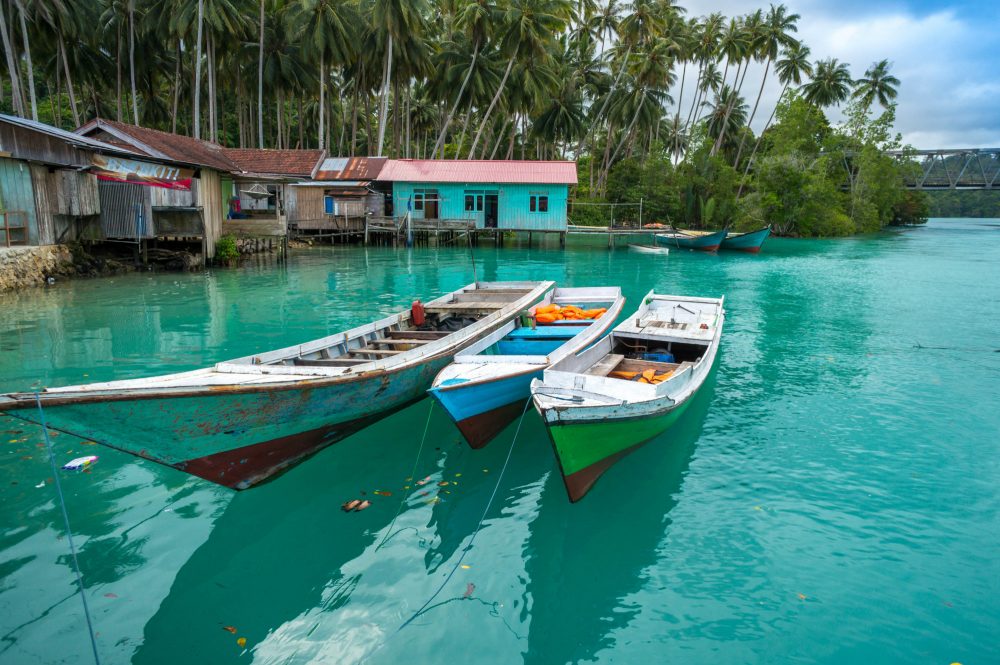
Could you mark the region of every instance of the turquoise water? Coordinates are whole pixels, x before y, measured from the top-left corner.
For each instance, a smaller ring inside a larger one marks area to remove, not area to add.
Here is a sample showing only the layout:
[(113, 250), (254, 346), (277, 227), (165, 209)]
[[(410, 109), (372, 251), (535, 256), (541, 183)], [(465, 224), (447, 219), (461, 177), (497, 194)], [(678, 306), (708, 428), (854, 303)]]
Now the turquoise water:
[[(1000, 221), (936, 220), (927, 226), (857, 239), (818, 241), (772, 239), (761, 256), (674, 253), (667, 257), (605, 249), (606, 240), (572, 241), (568, 249), (482, 246), (476, 251), (479, 279), (549, 278), (567, 285), (620, 284), (634, 308), (647, 290), (726, 297), (728, 314), (718, 370), (677, 426), (613, 468), (580, 504), (568, 504), (542, 425), (533, 411), (482, 451), (469, 450), (445, 415), (425, 400), (328, 449), (269, 484), (238, 494), (167, 468), (63, 435), (53, 439), (60, 464), (82, 453), (101, 456), (89, 473), (61, 475), (103, 663), (308, 663), (755, 663), (997, 663), (1000, 650)], [(328, 334), (472, 281), (467, 251), (459, 249), (316, 248), (292, 252), (287, 268), (262, 263), (196, 274), (129, 275), (0, 296), (0, 391), (168, 373)], [(0, 426), (0, 663), (88, 663), (90, 647), (40, 429), (3, 416)], [(364, 492), (374, 505), (362, 513), (344, 514), (338, 506)], [(494, 489), (497, 493), (471, 549), (456, 570)], [(454, 569), (454, 574), (427, 609), (409, 621)]]

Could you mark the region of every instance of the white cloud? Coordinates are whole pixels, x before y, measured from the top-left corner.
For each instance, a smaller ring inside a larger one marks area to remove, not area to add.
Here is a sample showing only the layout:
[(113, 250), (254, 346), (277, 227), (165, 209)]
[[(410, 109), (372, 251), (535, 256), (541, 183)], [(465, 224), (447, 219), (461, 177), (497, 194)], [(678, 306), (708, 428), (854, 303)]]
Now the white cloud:
[[(834, 57), (849, 64), (854, 78), (860, 77), (871, 64), (884, 58), (893, 63), (892, 73), (901, 80), (896, 127), (906, 142), (920, 148), (975, 147), (994, 147), (1000, 143), (1000, 106), (995, 102), (1000, 95), (1000, 87), (993, 54), (997, 40), (991, 31), (992, 21), (983, 21), (981, 16), (961, 16), (953, 9), (944, 9), (922, 16), (896, 6), (885, 8), (878, 3), (835, 5), (817, 0), (788, 0), (786, 4), (791, 12), (800, 14), (798, 36), (811, 48), (813, 60)], [(710, 2), (698, 0), (685, 3), (691, 17), (719, 10), (729, 15), (745, 13), (755, 5), (742, 1)], [(775, 102), (781, 87), (772, 77), (765, 88), (760, 109), (753, 123), (755, 130), (761, 129)], [(752, 107), (761, 79), (762, 67), (751, 67), (742, 91)], [(831, 121), (840, 117), (836, 110), (830, 110)]]

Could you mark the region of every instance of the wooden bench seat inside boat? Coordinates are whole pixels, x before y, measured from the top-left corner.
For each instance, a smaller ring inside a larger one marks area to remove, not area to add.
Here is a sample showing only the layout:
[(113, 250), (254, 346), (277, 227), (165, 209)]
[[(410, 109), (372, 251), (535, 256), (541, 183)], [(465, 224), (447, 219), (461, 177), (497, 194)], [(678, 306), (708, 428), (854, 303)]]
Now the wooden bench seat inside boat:
[(403, 338), (413, 340), (421, 340), (432, 341), (446, 336), (452, 334), (452, 331), (416, 330), (390, 330), (385, 333), (386, 337), (396, 339)]
[(370, 360), (344, 358), (324, 359), (315, 359), (293, 358), (291, 363), (296, 366), (335, 367), (349, 367), (362, 364), (368, 364)]
[(440, 313), (471, 312), (484, 311), (489, 312), (501, 309), (509, 305), (509, 301), (498, 301), (494, 302), (480, 301), (478, 302), (463, 302), (447, 303), (435, 305), (426, 305), (424, 310), (428, 313)]
[(612, 371), (624, 360), (624, 356), (620, 354), (608, 354), (584, 373), (588, 375), (601, 376), (607, 376)]
[(348, 351), (347, 355), (357, 355), (366, 354), (381, 356), (395, 355), (404, 352), (399, 350), (387, 350), (370, 348), (364, 347), (366, 348), (353, 349)]

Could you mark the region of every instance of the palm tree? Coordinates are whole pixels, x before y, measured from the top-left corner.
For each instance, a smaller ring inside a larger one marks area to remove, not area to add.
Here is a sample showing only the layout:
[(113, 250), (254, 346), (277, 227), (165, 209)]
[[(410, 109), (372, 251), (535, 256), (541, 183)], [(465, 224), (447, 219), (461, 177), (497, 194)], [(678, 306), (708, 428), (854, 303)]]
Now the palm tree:
[(764, 127), (756, 140), (746, 165), (743, 178), (738, 189), (737, 198), (741, 196), (751, 165), (763, 138), (764, 134), (771, 125), (775, 116), (778, 106), (789, 88), (790, 84), (801, 85), (804, 75), (811, 75), (812, 67), (808, 59), (811, 50), (800, 43), (796, 44), (783, 52), (782, 58), (777, 61), (775, 67), (779, 80), (783, 85), (781, 92)]
[(12, 89), (12, 101), (15, 114), (22, 117), (25, 115), (23, 105), (24, 101), (20, 88), (20, 80), (19, 71), (15, 62), (15, 58), (12, 45), (10, 41), (6, 18), (2, 4), (0, 2), (0, 31), (4, 49), (8, 71), (10, 77)]
[(891, 65), (887, 59), (872, 64), (866, 71), (863, 77), (854, 82), (855, 87), (852, 97), (860, 100), (865, 108), (869, 108), (876, 99), (882, 107), (888, 107), (898, 94), (899, 79), (889, 73)]
[(193, 110), (194, 138), (200, 139), (200, 104), (201, 82), (201, 65), (202, 43), (204, 16), (204, 0), (198, 0), (197, 11), (197, 30), (195, 64), (194, 91)]
[(415, 0), (374, 0), (372, 11), (372, 23), (377, 39), (385, 42), (385, 55), (381, 90), (377, 147), (377, 155), (382, 156), (388, 108), (389, 89), (392, 78), (393, 44), (404, 39), (412, 43), (417, 40), (422, 32), (424, 9), (423, 2)]
[(259, 148), (264, 148), (263, 97), (264, 63), (264, 38), (265, 16), (265, 0), (260, 0), (259, 5), (259, 45), (258, 68), (258, 140)]
[(498, 20), (500, 12), (496, 4), (488, 0), (475, 0), (462, 6), (456, 14), (455, 19), (455, 27), (465, 32), (472, 41), (472, 57), (452, 106), (445, 118), (433, 150), (432, 157), (442, 150), (447, 136), (447, 132), (455, 113), (469, 83), (478, 60), (481, 46), (490, 36), (493, 24)]
[[(765, 21), (761, 45), (761, 51), (766, 57), (765, 67), (757, 97), (748, 121), (747, 126), (751, 125), (756, 114), (772, 62), (777, 57), (781, 48), (790, 48), (796, 46), (800, 43), (789, 34), (797, 31), (796, 21), (801, 17), (797, 14), (787, 14), (787, 8), (783, 5), (772, 5)], [(747, 134), (743, 133), (733, 166), (737, 168)]]
[(804, 85), (802, 89), (806, 100), (819, 107), (838, 105), (849, 97), (853, 81), (846, 63), (841, 63), (835, 58), (816, 61), (811, 82)]
[(135, 20), (134, 16), (135, 12), (134, 4), (134, 0), (129, 0), (128, 6), (129, 28), (129, 48), (130, 76), (132, 103), (134, 123), (138, 127), (139, 123), (135, 71), (134, 45), (135, 37)]
[(564, 28), (572, 13), (572, 9), (568, 0), (513, 0), (505, 13), (504, 19), (505, 27), (500, 49), (509, 57), (505, 72), (487, 109), (484, 113), (479, 127), (469, 152), (469, 159), (473, 156), (491, 115), (501, 96), (516, 60), (533, 60), (544, 65), (551, 55), (548, 49), (552, 35), (559, 34)]
[(33, 64), (27, 27), (26, 14), (23, 0), (15, 0), (18, 9), (25, 56), (27, 68), (28, 85), (31, 107), (31, 119), (37, 121), (38, 119), (37, 105)]
[(327, 146), (327, 136), (325, 130), (325, 119), (326, 113), (325, 94), (328, 77), (327, 69), (328, 57), (335, 63), (345, 64), (352, 54), (352, 44), (351, 35), (355, 33), (357, 24), (351, 5), (333, 0), (303, 0), (294, 6), (290, 18), (297, 38), (303, 40), (303, 45), (307, 53), (318, 62), (319, 101), (318, 114), (318, 137), (317, 146), (322, 149)]

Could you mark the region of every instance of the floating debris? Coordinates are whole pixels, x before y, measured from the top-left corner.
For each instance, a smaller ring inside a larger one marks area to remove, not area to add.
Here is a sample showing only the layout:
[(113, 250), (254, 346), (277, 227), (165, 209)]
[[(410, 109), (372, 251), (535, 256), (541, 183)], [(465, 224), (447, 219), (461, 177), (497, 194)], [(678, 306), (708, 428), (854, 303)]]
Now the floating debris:
[(98, 456), (86, 456), (73, 459), (62, 467), (63, 470), (76, 471), (84, 470), (93, 464), (98, 460)]
[(353, 511), (362, 501), (358, 499), (354, 499), (344, 503), (341, 507), (342, 511), (348, 512)]
[(467, 569), (465, 570), (471, 569), (471, 566), (467, 564), (462, 564), (461, 567), (463, 569)]
[(247, 640), (245, 637), (241, 637), (237, 639), (237, 643), (241, 648), (246, 646)]
[(465, 592), (463, 595), (463, 599), (471, 597), (475, 589), (475, 584), (471, 583), (467, 583), (467, 587)]
[(104, 594), (105, 599), (106, 598), (113, 599), (117, 599), (118, 595), (112, 592), (109, 592)]
[(443, 487), (449, 485), (449, 482), (447, 481), (442, 481), (438, 483), (438, 487), (439, 486)]
[(233, 626), (223, 626), (223, 630), (225, 630), (233, 634), (237, 634), (237, 628)]
[(371, 501), (365, 500), (359, 503), (354, 509), (355, 513), (361, 511), (371, 506)]
[(392, 492), (391, 491), (379, 490), (375, 490), (374, 494), (387, 497), (392, 496)]

